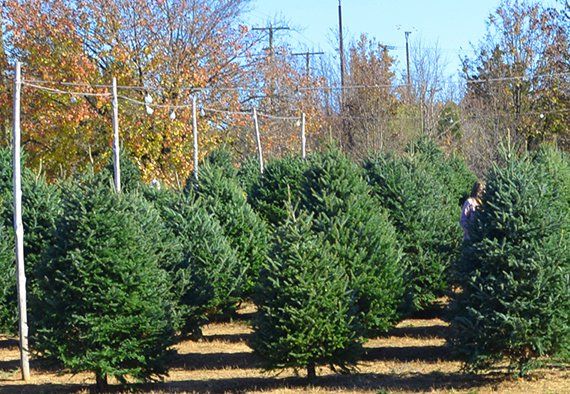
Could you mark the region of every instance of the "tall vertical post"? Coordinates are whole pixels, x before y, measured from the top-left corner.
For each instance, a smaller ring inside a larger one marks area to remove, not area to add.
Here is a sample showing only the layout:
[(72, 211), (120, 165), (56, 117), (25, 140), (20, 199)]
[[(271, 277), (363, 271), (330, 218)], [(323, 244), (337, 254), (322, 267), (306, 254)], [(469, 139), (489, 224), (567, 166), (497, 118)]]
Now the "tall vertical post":
[(408, 40), (409, 42), (409, 35), (411, 34), (410, 30), (405, 32), (406, 46), (406, 57), (407, 77), (407, 85), (408, 99), (411, 99), (411, 81), (410, 70), (409, 49), (409, 45)]
[(26, 293), (26, 283), (24, 257), (24, 246), (23, 241), (24, 233), (22, 217), (21, 163), (21, 156), (20, 151), (21, 147), (20, 110), (21, 86), (21, 63), (17, 61), (15, 72), (13, 111), (13, 184), (15, 247), (17, 274), (18, 307), (19, 315), (19, 335), (20, 355), (22, 379), (27, 382), (30, 378), (28, 338), (27, 308)]
[(197, 182), (198, 179), (198, 159), (199, 155), (198, 148), (198, 139), (197, 118), (196, 97), (195, 94), (192, 98), (192, 118), (193, 140), (193, 145), (194, 173), (194, 177)]
[(256, 136), (256, 140), (259, 159), (260, 171), (262, 173), (264, 172), (264, 168), (263, 155), (261, 143), (260, 135), (257, 112), (256, 108), (254, 108), (253, 111), (253, 117)]
[(342, 11), (341, 0), (339, 0), (338, 10), (339, 32), (339, 49), (340, 59), (341, 93), (341, 102), (343, 102), (344, 89), (345, 79), (345, 72), (344, 49), (343, 41), (342, 18)]
[(114, 184), (116, 192), (121, 193), (120, 158), (119, 131), (118, 106), (117, 82), (115, 77), (113, 77), (112, 84), (112, 92), (113, 126), (113, 148), (114, 170)]
[(306, 120), (305, 113), (302, 113), (301, 118), (301, 140), (302, 154), (302, 158), (305, 159), (306, 157), (306, 137), (305, 130)]

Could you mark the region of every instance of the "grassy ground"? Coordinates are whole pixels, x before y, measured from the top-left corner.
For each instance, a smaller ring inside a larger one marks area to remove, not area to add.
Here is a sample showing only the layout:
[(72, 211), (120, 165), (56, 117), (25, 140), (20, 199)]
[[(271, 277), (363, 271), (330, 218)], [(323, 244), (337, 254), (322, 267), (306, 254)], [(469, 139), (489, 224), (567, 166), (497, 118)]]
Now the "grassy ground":
[[(448, 325), (436, 316), (404, 320), (387, 336), (369, 341), (366, 345), (366, 353), (359, 367), (359, 372), (351, 375), (338, 375), (326, 368), (320, 368), (318, 378), (308, 387), (304, 378), (291, 370), (269, 373), (262, 370), (259, 362), (245, 343), (250, 332), (246, 319), (230, 323), (211, 324), (205, 327), (203, 341), (184, 341), (175, 346), (178, 354), (171, 368), (170, 375), (162, 382), (154, 384), (133, 385), (135, 391), (162, 393), (171, 392), (257, 392), (280, 393), (370, 392), (374, 393), (385, 392), (506, 393), (570, 393), (570, 372), (566, 370), (540, 370), (534, 373), (530, 379), (514, 380), (498, 373), (476, 376), (460, 373), (461, 363), (452, 358), (444, 340)], [(52, 370), (38, 361), (32, 361), (32, 380), (25, 384), (19, 381), (17, 342), (10, 338), (0, 337), (0, 393), (75, 392), (87, 392), (93, 389), (94, 379), (90, 374), (71, 375)], [(121, 392), (124, 388), (116, 387), (114, 391)]]

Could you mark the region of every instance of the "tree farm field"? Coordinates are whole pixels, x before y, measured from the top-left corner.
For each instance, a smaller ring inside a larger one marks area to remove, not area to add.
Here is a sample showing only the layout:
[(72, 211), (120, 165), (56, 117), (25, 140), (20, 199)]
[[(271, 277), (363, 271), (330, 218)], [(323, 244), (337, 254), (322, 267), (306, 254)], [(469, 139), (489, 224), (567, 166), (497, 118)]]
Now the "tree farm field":
[[(365, 345), (365, 352), (358, 366), (358, 370), (351, 374), (337, 374), (325, 367), (318, 368), (318, 377), (309, 385), (303, 371), (298, 374), (292, 369), (276, 372), (266, 372), (247, 344), (251, 331), (249, 320), (255, 310), (252, 305), (247, 305), (238, 312), (238, 318), (232, 321), (211, 323), (203, 328), (203, 338), (197, 341), (185, 340), (175, 344), (176, 354), (171, 362), (170, 374), (161, 382), (131, 385), (128, 389), (111, 380), (110, 390), (114, 392), (191, 393), (215, 392), (315, 393), (338, 392), (348, 393), (417, 392), (450, 393), (570, 393), (570, 370), (557, 368), (538, 369), (525, 379), (509, 378), (503, 370), (480, 375), (472, 375), (461, 371), (461, 363), (454, 358), (445, 341), (449, 326), (441, 317), (441, 310), (425, 312), (420, 316), (403, 320), (385, 336), (369, 340)], [(32, 378), (30, 382), (20, 381), (19, 354), (16, 338), (0, 336), (0, 393), (28, 393), (45, 392), (68, 393), (87, 393), (94, 389), (95, 380), (92, 373), (70, 374), (39, 361), (31, 360)]]

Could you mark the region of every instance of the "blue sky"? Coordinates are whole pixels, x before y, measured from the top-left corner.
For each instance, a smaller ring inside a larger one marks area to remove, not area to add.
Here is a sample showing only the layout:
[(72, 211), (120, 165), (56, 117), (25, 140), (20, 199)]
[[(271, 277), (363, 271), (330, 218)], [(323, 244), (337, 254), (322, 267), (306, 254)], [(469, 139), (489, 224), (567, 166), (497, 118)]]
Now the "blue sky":
[[(410, 38), (411, 43), (420, 38), (424, 46), (433, 46), (437, 43), (448, 63), (447, 74), (456, 75), (460, 67), (459, 54), (471, 49), (470, 43), (478, 43), (484, 36), (487, 17), (499, 6), (501, 0), (342, 0), (344, 30), (348, 33), (348, 38), (356, 38), (362, 33), (367, 33), (383, 44), (392, 45), (398, 48), (390, 52), (398, 61), (397, 67), (398, 71), (405, 69), (405, 45), (404, 30), (412, 31)], [(278, 37), (291, 45), (294, 50), (320, 49), (333, 55), (335, 49), (332, 43), (334, 32), (338, 26), (338, 0), (252, 0), (251, 9), (248, 15), (248, 21), (251, 25), (263, 26), (276, 16), (286, 22), (297, 30), (284, 35), (280, 32)], [(543, 5), (554, 4), (555, 0), (542, 0)]]

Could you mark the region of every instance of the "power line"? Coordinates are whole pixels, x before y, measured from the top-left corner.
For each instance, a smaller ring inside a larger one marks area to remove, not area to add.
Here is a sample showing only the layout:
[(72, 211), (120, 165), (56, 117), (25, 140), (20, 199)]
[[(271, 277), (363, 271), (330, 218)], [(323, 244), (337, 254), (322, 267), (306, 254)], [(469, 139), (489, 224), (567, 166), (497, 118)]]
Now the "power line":
[[(95, 89), (111, 88), (111, 85), (99, 84), (93, 84), (74, 82), (53, 81), (33, 79), (34, 80), (23, 80), (22, 84), (42, 90), (58, 93), (74, 95), (110, 96), (110, 93), (100, 93), (69, 91), (65, 91), (40, 85), (49, 84), (76, 87), (87, 87)], [(550, 78), (570, 76), (570, 72), (558, 73), (538, 74), (531, 77), (527, 76), (516, 76), (465, 80), (456, 82), (452, 81), (442, 81), (441, 84), (452, 84), (456, 85), (465, 84), (476, 84), (522, 80), (526, 80), (538, 78)], [(300, 91), (321, 90), (360, 89), (369, 89), (392, 88), (405, 87), (409, 84), (362, 84), (358, 85), (354, 85), (300, 86), (295, 87), (294, 90)], [(231, 86), (221, 86), (211, 85), (204, 87), (181, 87), (179, 91), (188, 91), (197, 93), (209, 90), (226, 91), (258, 91), (259, 87)], [(164, 90), (150, 87), (131, 85), (119, 85), (118, 88), (122, 90), (138, 90), (153, 93), (163, 92)]]

